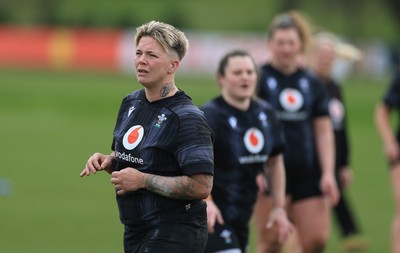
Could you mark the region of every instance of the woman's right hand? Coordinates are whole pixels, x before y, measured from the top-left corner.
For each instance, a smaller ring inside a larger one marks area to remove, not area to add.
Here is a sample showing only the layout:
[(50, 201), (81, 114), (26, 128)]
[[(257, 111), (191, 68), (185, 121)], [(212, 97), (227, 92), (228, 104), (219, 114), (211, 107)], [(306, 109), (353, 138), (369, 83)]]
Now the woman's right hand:
[(207, 217), (208, 231), (210, 234), (214, 233), (214, 228), (215, 222), (218, 222), (218, 224), (224, 224), (224, 221), (222, 217), (221, 213), (219, 209), (212, 200), (207, 199), (206, 201), (207, 205)]
[(394, 163), (398, 161), (399, 157), (399, 153), (400, 153), (399, 149), (399, 145), (398, 145), (396, 140), (392, 139), (394, 140), (388, 141), (385, 144), (384, 151), (387, 158), (391, 163)]
[(80, 174), (80, 177), (87, 176), (91, 175), (89, 174), (91, 173), (96, 174), (97, 171), (105, 170), (109, 173), (111, 173), (113, 169), (115, 158), (113, 155), (106, 155), (99, 153), (94, 153), (88, 160), (84, 169)]

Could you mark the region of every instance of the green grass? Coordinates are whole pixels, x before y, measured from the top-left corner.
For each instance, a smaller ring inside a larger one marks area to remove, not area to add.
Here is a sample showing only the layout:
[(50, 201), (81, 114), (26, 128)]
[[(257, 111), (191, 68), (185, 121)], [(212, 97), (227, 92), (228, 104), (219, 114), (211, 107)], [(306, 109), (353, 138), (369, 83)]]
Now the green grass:
[[(0, 251), (9, 253), (30, 252), (77, 252), (122, 252), (122, 236), (123, 228), (118, 219), (118, 214), (112, 186), (107, 175), (102, 173), (86, 178), (79, 178), (79, 174), (89, 156), (94, 152), (109, 152), (116, 115), (121, 99), (133, 90), (140, 88), (134, 76), (108, 73), (74, 73), (34, 71), (0, 70), (0, 144), (1, 160), (0, 179), (8, 180), (12, 185), (12, 193), (7, 196), (0, 196)], [(387, 166), (382, 155), (381, 144), (374, 126), (373, 115), (374, 106), (381, 97), (387, 82), (378, 83), (370, 80), (356, 79), (347, 81), (344, 90), (348, 106), (349, 122), (352, 150), (352, 166), (355, 180), (348, 193), (364, 234), (370, 241), (370, 252), (390, 252), (390, 224), (394, 210)], [(198, 106), (218, 93), (218, 89), (212, 77), (190, 78), (179, 76), (177, 82), (180, 88), (188, 93)], [(338, 237), (335, 226), (326, 253), (338, 253)]]

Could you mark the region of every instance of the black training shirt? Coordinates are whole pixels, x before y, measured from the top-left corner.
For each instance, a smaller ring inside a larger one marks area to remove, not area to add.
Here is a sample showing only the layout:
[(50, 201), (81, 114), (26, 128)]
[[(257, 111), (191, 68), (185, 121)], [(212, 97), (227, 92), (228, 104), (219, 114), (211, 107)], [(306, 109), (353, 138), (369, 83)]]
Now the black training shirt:
[(215, 168), (213, 189), (211, 193), (213, 200), (221, 211), (226, 222), (239, 222), (246, 225), (250, 218), (257, 195), (256, 175), (261, 172), (268, 157), (277, 155), (283, 151), (284, 147), (283, 135), (278, 122), (272, 108), (263, 101), (259, 100), (252, 100), (250, 107), (247, 111), (242, 111), (234, 108), (226, 103), (222, 97), (217, 97), (200, 107), (204, 112), (208, 122), (214, 133), (214, 158)]
[[(186, 175), (203, 174), (213, 174), (213, 159), (212, 132), (207, 124), (203, 114), (198, 108), (194, 106), (190, 98), (183, 92), (178, 92), (173, 96), (152, 102), (147, 100), (143, 89), (130, 94), (123, 99), (119, 112), (114, 132), (112, 147), (116, 156), (116, 170), (132, 167), (146, 173), (170, 177)], [(154, 221), (160, 216), (184, 206), (191, 201), (168, 198), (143, 189), (127, 193), (121, 196), (116, 195), (122, 223), (132, 225), (148, 223)]]
[(287, 144), (287, 148), (284, 154), (284, 158), (287, 174), (292, 174), (303, 173), (312, 170), (320, 170), (314, 135), (314, 120), (318, 117), (329, 116), (328, 111), (328, 95), (326, 90), (317, 78), (310, 73), (302, 69), (299, 69), (291, 75), (285, 75), (268, 64), (262, 67), (259, 81), (258, 96), (271, 104), (275, 109), (278, 117), (282, 123)]
[(349, 146), (347, 134), (346, 121), (346, 109), (342, 94), (341, 88), (334, 80), (330, 79), (330, 80), (323, 81), (326, 88), (327, 88), (329, 95), (329, 113), (332, 124), (334, 130), (335, 144), (336, 150), (335, 148), (336, 160), (335, 165), (336, 169), (340, 169), (349, 164)]
[[(388, 106), (390, 108), (398, 110), (400, 109), (400, 71), (397, 71), (397, 73), (391, 83), (391, 84), (384, 97), (384, 104)], [(399, 124), (397, 128), (397, 132), (396, 136), (399, 143), (400, 141), (400, 125)]]

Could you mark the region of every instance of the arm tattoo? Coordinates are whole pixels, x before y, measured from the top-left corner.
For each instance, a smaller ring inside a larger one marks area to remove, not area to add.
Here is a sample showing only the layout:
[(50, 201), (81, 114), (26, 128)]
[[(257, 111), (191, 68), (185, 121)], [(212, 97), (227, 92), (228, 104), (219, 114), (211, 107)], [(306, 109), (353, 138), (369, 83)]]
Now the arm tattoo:
[(160, 91), (160, 96), (162, 97), (166, 97), (170, 92), (174, 90), (174, 85), (173, 83), (169, 83), (163, 86), (162, 87)]
[(190, 177), (186, 176), (172, 177), (165, 177), (154, 175), (150, 175), (147, 180), (145, 184), (145, 188), (155, 193), (168, 197), (176, 199), (198, 199), (204, 197), (199, 195), (199, 186), (211, 189), (212, 185), (212, 176), (206, 175), (195, 180)]

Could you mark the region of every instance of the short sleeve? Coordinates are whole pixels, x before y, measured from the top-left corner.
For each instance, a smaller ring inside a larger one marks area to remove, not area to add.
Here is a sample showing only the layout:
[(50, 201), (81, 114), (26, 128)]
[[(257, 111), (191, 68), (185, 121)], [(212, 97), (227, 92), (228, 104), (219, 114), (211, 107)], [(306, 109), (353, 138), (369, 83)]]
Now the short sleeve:
[(270, 156), (275, 156), (281, 153), (285, 150), (285, 140), (284, 135), (283, 128), (280, 121), (277, 117), (275, 112), (271, 110), (269, 114), (271, 118), (272, 134), (273, 137), (274, 135), (274, 141), (273, 145)]
[(178, 113), (179, 123), (176, 146), (177, 144), (176, 153), (175, 154), (184, 174), (188, 175), (199, 174), (209, 174), (213, 175), (214, 162), (213, 151), (213, 141), (212, 132), (206, 121), (202, 112), (198, 109), (191, 108), (191, 109), (182, 111)]
[(314, 83), (314, 98), (313, 111), (313, 115), (314, 117), (318, 117), (329, 116), (329, 107), (328, 109), (329, 101), (329, 93), (327, 89), (320, 81), (316, 79)]
[(391, 84), (384, 97), (383, 101), (387, 106), (392, 108), (396, 107), (399, 108), (400, 106), (400, 71), (399, 71), (394, 79), (391, 83)]
[[(114, 132), (117, 131), (118, 128), (122, 120), (124, 112), (126, 111), (126, 103), (127, 97), (125, 97), (122, 101), (120, 106), (116, 121), (114, 129)], [(113, 137), (111, 145), (111, 150), (115, 151), (115, 143), (114, 134)]]

